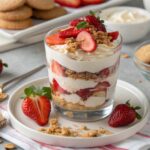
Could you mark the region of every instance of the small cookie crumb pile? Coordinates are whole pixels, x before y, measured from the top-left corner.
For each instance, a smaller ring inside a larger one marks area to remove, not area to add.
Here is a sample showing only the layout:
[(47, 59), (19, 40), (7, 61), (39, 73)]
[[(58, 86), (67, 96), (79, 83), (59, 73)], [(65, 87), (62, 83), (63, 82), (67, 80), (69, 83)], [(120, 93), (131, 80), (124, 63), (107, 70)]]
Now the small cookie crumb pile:
[(7, 121), (1, 113), (0, 114), (0, 128), (4, 127), (6, 125)]
[(58, 119), (54, 118), (52, 120), (51, 118), (49, 122), (50, 126), (51, 127), (40, 128), (39, 131), (43, 132), (43, 133), (62, 136), (78, 137), (86, 137), (84, 138), (96, 137), (104, 135), (109, 135), (113, 133), (108, 130), (103, 128), (100, 128), (96, 130), (90, 129), (86, 127), (88, 126), (83, 125), (80, 127), (76, 129), (74, 129), (70, 127), (65, 127), (61, 126), (58, 122)]
[(126, 59), (131, 57), (127, 54), (125, 53), (123, 53), (122, 55), (121, 53), (121, 58), (126, 58)]

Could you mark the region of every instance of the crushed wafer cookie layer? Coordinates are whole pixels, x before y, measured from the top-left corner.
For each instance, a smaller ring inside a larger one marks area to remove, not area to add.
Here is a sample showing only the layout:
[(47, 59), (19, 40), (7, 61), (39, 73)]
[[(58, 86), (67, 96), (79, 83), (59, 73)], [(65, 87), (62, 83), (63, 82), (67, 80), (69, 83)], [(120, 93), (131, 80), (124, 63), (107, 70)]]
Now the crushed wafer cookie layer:
[(96, 106), (93, 106), (91, 103), (91, 108), (90, 105), (87, 104), (89, 106), (86, 106), (86, 104), (87, 103), (82, 100), (78, 101), (78, 99), (76, 103), (73, 103), (73, 100), (71, 103), (71, 99), (69, 102), (68, 99), (65, 99), (58, 95), (54, 95), (53, 93), (53, 99), (56, 105), (57, 105), (65, 109), (70, 110), (76, 110), (80, 111), (84, 110), (88, 111), (86, 110), (94, 110), (99, 109), (106, 103), (105, 100), (105, 99), (100, 100), (100, 99), (98, 96), (99, 101), (97, 100)]
[(56, 135), (62, 136), (73, 137), (79, 137), (88, 138), (101, 136), (106, 135), (111, 135), (112, 133), (112, 132), (108, 130), (103, 128), (95, 129), (95, 130), (87, 128), (85, 125), (84, 127), (82, 126), (80, 127), (75, 129), (70, 127), (61, 126), (58, 121), (58, 119), (54, 118), (52, 119), (50, 119), (49, 124), (50, 126), (49, 127), (41, 128), (38, 130), (40, 131), (47, 134)]
[(75, 79), (82, 79), (86, 80), (95, 79), (100, 79), (98, 78), (102, 79), (106, 78), (112, 74), (115, 73), (116, 69), (118, 68), (119, 62), (118, 60), (114, 65), (113, 65), (109, 67), (103, 69), (98, 72), (94, 73), (88, 72), (87, 71), (81, 72), (77, 72), (73, 70), (67, 68), (61, 65), (61, 64), (54, 60), (52, 60), (52, 62), (50, 66), (50, 68), (54, 74), (56, 74), (60, 76), (69, 77)]

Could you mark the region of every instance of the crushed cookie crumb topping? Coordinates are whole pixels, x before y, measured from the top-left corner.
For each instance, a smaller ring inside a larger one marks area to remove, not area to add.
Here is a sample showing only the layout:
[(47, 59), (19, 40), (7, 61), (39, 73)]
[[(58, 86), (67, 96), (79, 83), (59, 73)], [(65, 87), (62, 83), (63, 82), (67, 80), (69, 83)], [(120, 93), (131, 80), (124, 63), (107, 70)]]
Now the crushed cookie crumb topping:
[(86, 126), (84, 125), (83, 124), (80, 128), (74, 129), (70, 127), (66, 127), (62, 126), (58, 123), (58, 119), (57, 118), (53, 118), (49, 120), (50, 127), (40, 128), (39, 131), (40, 131), (47, 134), (58, 135), (63, 136), (78, 137), (86, 137), (84, 138), (97, 137), (103, 135), (108, 135), (113, 133), (108, 130), (103, 128), (101, 128), (96, 130), (90, 129)]

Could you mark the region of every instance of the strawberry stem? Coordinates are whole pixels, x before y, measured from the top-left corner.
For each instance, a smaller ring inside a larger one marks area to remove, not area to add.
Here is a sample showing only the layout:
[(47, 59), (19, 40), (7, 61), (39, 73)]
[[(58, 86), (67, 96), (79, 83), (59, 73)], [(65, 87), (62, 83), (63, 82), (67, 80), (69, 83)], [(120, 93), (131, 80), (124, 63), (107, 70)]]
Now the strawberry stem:
[(52, 98), (51, 94), (51, 90), (50, 87), (43, 87), (41, 88), (33, 86), (31, 86), (27, 88), (24, 90), (25, 97), (28, 97), (35, 96), (33, 97), (38, 96), (45, 96), (50, 99)]
[(140, 114), (136, 112), (136, 117), (138, 120), (142, 119), (141, 115)]
[(8, 64), (7, 63), (3, 63), (4, 68), (5, 67), (8, 67)]

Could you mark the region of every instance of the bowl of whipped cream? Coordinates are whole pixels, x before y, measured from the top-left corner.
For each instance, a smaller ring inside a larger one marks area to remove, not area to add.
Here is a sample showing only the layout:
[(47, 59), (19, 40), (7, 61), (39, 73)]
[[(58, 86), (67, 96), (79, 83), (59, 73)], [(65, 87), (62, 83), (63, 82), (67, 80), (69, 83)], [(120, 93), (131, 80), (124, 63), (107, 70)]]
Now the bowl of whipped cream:
[(147, 11), (143, 9), (135, 7), (124, 7), (120, 6), (118, 7), (113, 7), (105, 9), (99, 14), (102, 19), (104, 20), (107, 27), (113, 29), (111, 30), (116, 30), (120, 32), (123, 38), (123, 42), (125, 43), (129, 43), (134, 42), (140, 40), (146, 36), (146, 35), (150, 30), (150, 13)]

